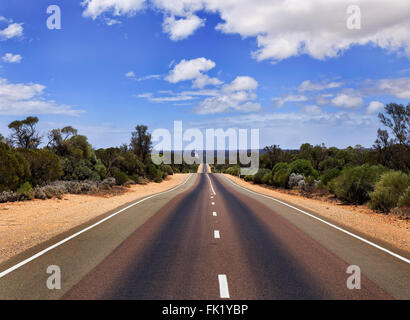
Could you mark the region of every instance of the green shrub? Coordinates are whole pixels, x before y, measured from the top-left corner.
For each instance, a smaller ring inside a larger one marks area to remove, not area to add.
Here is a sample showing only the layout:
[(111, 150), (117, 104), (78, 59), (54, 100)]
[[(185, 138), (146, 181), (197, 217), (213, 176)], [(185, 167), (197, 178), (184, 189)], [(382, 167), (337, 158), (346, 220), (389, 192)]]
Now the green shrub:
[(152, 163), (151, 163), (147, 165), (146, 170), (146, 176), (148, 179), (158, 183), (162, 181), (163, 177), (163, 173), (162, 171), (158, 169), (156, 165)]
[(20, 154), (27, 160), (30, 166), (31, 176), (30, 181), (32, 185), (45, 184), (43, 183), (55, 181), (61, 178), (63, 174), (63, 171), (61, 166), (60, 159), (54, 153), (49, 150), (41, 150), (23, 149), (19, 149), (18, 152)]
[(257, 173), (254, 176), (254, 183), (258, 184), (262, 184), (263, 183), (262, 180), (265, 175), (271, 173), (271, 170), (267, 169), (259, 169)]
[(169, 165), (164, 165), (164, 169), (168, 176), (169, 175), (173, 175), (174, 173), (174, 172), (171, 166)]
[(330, 169), (324, 172), (319, 178), (321, 186), (326, 187), (328, 187), (329, 182), (339, 176), (341, 172), (341, 170), (336, 168), (332, 168), (334, 169)]
[(310, 161), (303, 159), (299, 159), (290, 163), (288, 170), (289, 175), (292, 173), (300, 174), (306, 177), (312, 176), (316, 179), (318, 177), (318, 173), (313, 167)]
[(272, 173), (270, 172), (266, 174), (262, 177), (262, 183), (268, 185), (272, 185), (273, 181), (272, 183)]
[(410, 208), (410, 186), (407, 187), (407, 188), (400, 197), (398, 203), (398, 207), (403, 208)]
[(31, 175), (29, 163), (21, 155), (17, 153), (7, 145), (3, 143), (0, 143), (0, 192), (3, 191), (16, 190), (25, 182), (29, 179)]
[(127, 181), (131, 180), (130, 179), (127, 174), (119, 170), (115, 170), (113, 174), (114, 179), (115, 178), (117, 186), (118, 185), (124, 185)]
[(278, 171), (285, 170), (283, 169), (288, 170), (289, 168), (289, 164), (285, 162), (281, 162), (277, 163), (273, 168), (272, 171), (272, 175), (275, 175)]
[(337, 198), (346, 203), (351, 204), (362, 204), (368, 200), (370, 192), (372, 192), (376, 183), (380, 177), (387, 169), (381, 166), (375, 166), (363, 165), (361, 166), (345, 168), (342, 172), (336, 179), (332, 180), (332, 184), (331, 188), (334, 192)]
[(21, 185), (17, 191), (17, 195), (18, 194), (20, 199), (23, 200), (30, 200), (34, 199), (34, 192), (32, 186), (29, 182), (25, 182), (22, 186)]
[(231, 166), (233, 167), (228, 167), (224, 172), (224, 173), (229, 174), (235, 176), (239, 176), (240, 172), (240, 167), (238, 166)]
[(399, 200), (409, 186), (410, 184), (410, 176), (400, 171), (390, 171), (383, 174), (380, 179), (375, 186), (375, 190), (370, 195), (369, 207), (373, 210), (378, 210), (384, 212), (388, 212), (392, 209), (398, 206)]
[(272, 184), (275, 186), (285, 188), (287, 187), (289, 176), (289, 164), (288, 164), (284, 162), (280, 162), (275, 165), (272, 170)]
[(108, 177), (108, 173), (107, 169), (103, 163), (98, 159), (96, 163), (93, 168), (96, 173), (98, 174), (102, 181)]
[(245, 181), (249, 182), (253, 182), (253, 180), (254, 176), (250, 175), (246, 175), (244, 178)]

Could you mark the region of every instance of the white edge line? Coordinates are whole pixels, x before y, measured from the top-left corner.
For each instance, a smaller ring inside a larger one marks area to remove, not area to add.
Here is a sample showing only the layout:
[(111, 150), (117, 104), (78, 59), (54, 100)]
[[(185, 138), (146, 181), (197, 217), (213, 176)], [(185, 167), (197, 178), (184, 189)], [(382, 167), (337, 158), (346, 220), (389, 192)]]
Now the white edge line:
[(220, 298), (225, 298), (229, 299), (230, 298), (229, 291), (228, 287), (227, 276), (223, 274), (224, 275), (218, 275), (219, 286), (220, 292)]
[(232, 184), (251, 193), (270, 199), (289, 207), (297, 211), (315, 219), (321, 222), (326, 224), (331, 227), (351, 236), (386, 253), (395, 257), (409, 264), (410, 264), (410, 260), (393, 252), (378, 245), (357, 235), (335, 225), (313, 215), (293, 206), (282, 201), (266, 195), (250, 190), (235, 183), (228, 178), (221, 176)]
[(34, 260), (48, 252), (61, 245), (95, 227), (123, 212), (140, 203), (150, 199), (157, 196), (173, 191), (185, 185), (192, 176), (192, 172), (185, 180), (183, 183), (169, 190), (152, 195), (138, 201), (112, 214), (90, 226), (68, 237), (45, 249), (30, 257), (15, 265), (0, 273), (0, 279), (10, 273), (14, 271), (28, 263)]

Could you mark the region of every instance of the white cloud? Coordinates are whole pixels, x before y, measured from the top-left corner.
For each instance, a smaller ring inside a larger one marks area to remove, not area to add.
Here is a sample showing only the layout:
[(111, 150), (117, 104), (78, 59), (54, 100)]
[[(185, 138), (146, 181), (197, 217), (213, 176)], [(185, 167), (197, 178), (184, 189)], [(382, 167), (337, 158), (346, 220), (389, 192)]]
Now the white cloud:
[(198, 77), (193, 81), (193, 87), (196, 88), (203, 88), (208, 85), (211, 85), (216, 86), (221, 84), (224, 83), (217, 78), (210, 78), (210, 77), (206, 75), (202, 75)]
[(378, 101), (372, 101), (366, 109), (366, 113), (369, 114), (374, 114), (379, 112), (383, 110), (384, 106), (384, 104)]
[[(269, 59), (276, 62), (294, 56), (305, 54), (317, 59), (324, 59), (338, 56), (353, 46), (370, 44), (394, 52), (403, 50), (410, 58), (410, 38), (407, 33), (410, 28), (410, 2), (401, 0), (390, 0), (386, 8), (385, 0), (359, 0), (355, 2), (361, 7), (362, 19), (364, 25), (361, 29), (349, 30), (346, 25), (348, 17), (347, 10), (349, 3), (345, 0), (258, 0), (254, 1), (244, 0), (226, 0), (222, 1), (210, 0), (150, 0), (151, 7), (161, 10), (165, 17), (173, 16), (182, 17), (182, 22), (202, 11), (219, 14), (222, 21), (217, 27), (219, 31), (231, 34), (238, 34), (244, 37), (256, 37), (259, 49), (254, 52), (254, 57), (258, 60)], [(84, 16), (95, 18), (105, 12), (111, 12), (115, 15), (130, 15), (143, 8), (144, 0), (86, 0), (82, 3), (85, 7)], [(186, 21), (182, 23), (191, 26), (178, 33), (184, 37), (188, 36), (189, 31), (193, 33), (198, 22), (194, 23)], [(170, 32), (171, 38), (174, 33)]]
[(0, 40), (7, 40), (16, 37), (21, 37), (23, 34), (23, 30), (22, 23), (13, 23), (9, 25), (5, 28), (6, 29), (0, 30)]
[(145, 0), (85, 0), (80, 4), (85, 7), (86, 7), (83, 13), (83, 17), (90, 17), (93, 19), (95, 19), (102, 14), (106, 12), (111, 12), (114, 16), (127, 15), (134, 15), (138, 10), (142, 9), (145, 2)]
[(20, 63), (22, 59), (21, 55), (17, 54), (14, 55), (10, 53), (6, 53), (2, 58), (2, 60), (6, 63)]
[(378, 84), (378, 88), (383, 91), (395, 96), (398, 98), (403, 99), (410, 99), (410, 78), (398, 78), (394, 79), (381, 79)]
[(208, 85), (218, 85), (223, 83), (219, 79), (215, 78), (211, 78), (204, 73), (214, 68), (216, 64), (211, 60), (202, 57), (197, 59), (187, 60), (183, 59), (171, 70), (169, 75), (164, 79), (172, 83), (177, 83), (182, 81), (193, 80), (193, 87), (198, 88), (202, 88)]
[(349, 108), (354, 108), (362, 106), (364, 100), (360, 97), (347, 95), (348, 94), (340, 94), (331, 100), (332, 104), (338, 107)]
[(307, 106), (304, 106), (302, 109), (302, 111), (309, 114), (316, 115), (321, 114), (322, 112), (321, 108), (315, 105), (311, 105)]
[(255, 90), (258, 86), (258, 82), (254, 79), (248, 76), (238, 76), (231, 84), (224, 87), (225, 92), (226, 91), (230, 91), (249, 90)]
[(281, 107), (285, 104), (289, 102), (304, 102), (308, 100), (308, 99), (306, 96), (302, 95), (287, 95), (289, 96), (281, 97), (277, 97), (272, 99), (275, 103), (277, 107)]
[(39, 114), (54, 114), (77, 115), (83, 111), (79, 110), (74, 110), (71, 106), (58, 104), (52, 100), (46, 100), (44, 97), (45, 86), (38, 84), (26, 84), (16, 83), (18, 84), (9, 83), (7, 79), (0, 78), (0, 115), (16, 115)]
[(133, 79), (134, 77), (135, 79), (135, 73), (132, 71), (130, 71), (126, 73), (125, 76), (125, 77)]
[(105, 20), (107, 25), (110, 26), (116, 25), (117, 24), (121, 24), (121, 21), (115, 19), (109, 18)]
[(344, 84), (341, 82), (328, 82), (318, 83), (314, 83), (309, 80), (307, 80), (303, 82), (302, 83), (299, 87), (299, 91), (303, 92), (308, 91), (322, 91), (327, 89), (331, 89), (340, 87)]
[(197, 59), (187, 60), (183, 59), (171, 70), (169, 75), (165, 79), (172, 83), (176, 83), (182, 81), (189, 80), (193, 80), (203, 75), (202, 72), (206, 72), (214, 68), (216, 64), (211, 60), (202, 57)]
[(167, 17), (164, 19), (163, 27), (163, 31), (169, 34), (170, 39), (174, 41), (182, 40), (188, 37), (192, 34), (199, 28), (204, 26), (204, 20), (195, 15), (192, 15), (186, 18), (177, 19), (173, 16)]
[[(160, 97), (156, 97), (151, 93), (144, 93), (142, 94), (137, 95), (138, 98), (146, 99), (151, 102), (155, 103), (172, 102), (187, 101), (192, 100), (195, 98), (193, 97), (183, 93), (177, 95), (171, 96)], [(168, 92), (163, 92), (166, 93), (170, 93)]]
[(222, 113), (230, 111), (245, 112), (253, 112), (261, 110), (261, 105), (254, 101), (258, 97), (253, 91), (259, 86), (256, 80), (250, 77), (244, 76), (238, 76), (229, 84), (224, 86), (220, 91), (200, 102), (196, 107), (194, 111), (199, 114), (209, 114)]

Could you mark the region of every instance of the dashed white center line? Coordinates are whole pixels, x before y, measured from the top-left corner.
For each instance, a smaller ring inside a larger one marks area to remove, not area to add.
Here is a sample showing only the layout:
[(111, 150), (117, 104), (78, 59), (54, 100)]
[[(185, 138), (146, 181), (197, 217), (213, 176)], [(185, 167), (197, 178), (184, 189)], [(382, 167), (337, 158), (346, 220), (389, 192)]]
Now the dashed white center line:
[(215, 202), (210, 203), (213, 205), (215, 205)]
[(215, 212), (213, 212), (213, 216), (216, 217), (217, 215), (217, 213)]
[(219, 230), (215, 230), (214, 233), (214, 238), (216, 239), (220, 239), (220, 234)]
[(226, 275), (218, 275), (219, 284), (220, 294), (220, 298), (230, 299), (228, 298), (230, 298), (228, 286), (227, 277)]

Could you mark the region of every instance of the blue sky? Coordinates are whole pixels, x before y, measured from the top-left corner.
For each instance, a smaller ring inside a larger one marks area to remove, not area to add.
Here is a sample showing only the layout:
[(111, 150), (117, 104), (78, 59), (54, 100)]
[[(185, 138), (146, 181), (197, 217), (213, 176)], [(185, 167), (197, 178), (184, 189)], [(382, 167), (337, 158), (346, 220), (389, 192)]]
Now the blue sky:
[[(15, 0), (0, 2), (0, 133), (8, 136), (7, 123), (30, 115), (38, 115), (42, 132), (71, 124), (87, 136), (94, 147), (106, 147), (128, 142), (133, 126), (144, 123), (152, 130), (159, 128), (172, 128), (174, 120), (182, 120), (185, 128), (259, 128), (261, 146), (277, 144), (284, 148), (297, 148), (305, 142), (341, 147), (359, 144), (370, 147), (375, 139), (379, 125), (377, 115), (385, 103), (394, 102), (406, 104), (410, 101), (410, 21), (410, 3), (392, 0), (387, 11), (383, 7), (383, 1), (356, 0), (361, 10), (361, 29), (349, 30), (346, 26), (348, 1), (340, 0), (328, 5), (321, 5), (319, 0), (236, 1), (186, 0), (171, 1), (161, 0), (98, 0), (32, 1)], [(49, 30), (46, 25), (47, 7), (56, 3), (61, 9), (62, 30)]]

